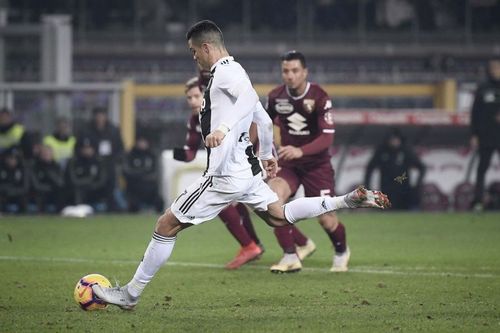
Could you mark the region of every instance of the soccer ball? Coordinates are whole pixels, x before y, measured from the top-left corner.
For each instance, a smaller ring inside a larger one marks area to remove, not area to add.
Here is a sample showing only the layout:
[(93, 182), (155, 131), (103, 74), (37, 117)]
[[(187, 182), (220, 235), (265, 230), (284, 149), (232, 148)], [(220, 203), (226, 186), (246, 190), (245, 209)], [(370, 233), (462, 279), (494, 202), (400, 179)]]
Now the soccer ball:
[(81, 278), (76, 285), (74, 292), (74, 299), (80, 306), (84, 310), (89, 311), (103, 309), (107, 307), (107, 303), (99, 299), (94, 294), (92, 289), (92, 285), (97, 284), (104, 287), (111, 288), (111, 284), (107, 278), (99, 274), (90, 274)]

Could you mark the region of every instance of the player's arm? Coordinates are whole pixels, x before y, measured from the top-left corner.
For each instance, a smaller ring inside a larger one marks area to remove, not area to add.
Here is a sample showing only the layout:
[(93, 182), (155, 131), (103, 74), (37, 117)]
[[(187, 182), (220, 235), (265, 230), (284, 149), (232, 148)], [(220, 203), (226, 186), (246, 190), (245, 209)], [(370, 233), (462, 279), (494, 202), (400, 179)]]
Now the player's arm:
[(181, 148), (174, 148), (174, 159), (180, 161), (189, 162), (193, 160), (196, 156), (196, 155), (201, 143), (201, 132), (200, 134), (196, 127), (196, 122), (192, 119), (188, 122), (187, 127), (188, 131), (187, 132), (185, 145)]
[[(271, 96), (272, 95), (268, 95), (267, 98), (266, 105), (265, 109), (269, 116), (273, 122), (273, 138), (274, 146), (277, 150), (281, 145), (281, 140), (279, 118), (275, 109), (274, 105), (274, 101)], [(277, 157), (276, 151), (273, 152), (276, 154)]]
[(236, 99), (233, 109), (225, 113), (224, 119), (214, 131), (205, 137), (205, 145), (210, 148), (219, 146), (227, 133), (242, 119), (248, 116), (254, 111), (256, 103), (259, 101), (258, 96), (250, 81), (247, 76), (235, 78), (231, 77), (230, 73), (223, 73), (226, 77), (222, 79), (221, 88)]
[(255, 111), (253, 113), (253, 122), (257, 125), (257, 129), (259, 144), (259, 156), (261, 160), (270, 160), (273, 156), (273, 123), (267, 112), (265, 110), (260, 102), (258, 102), (255, 107)]
[(276, 176), (277, 169), (278, 165), (273, 153), (274, 144), (273, 143), (273, 122), (268, 114), (262, 105), (259, 101), (256, 105), (253, 115), (253, 122), (257, 125), (257, 129), (259, 142), (259, 157), (263, 163), (265, 169), (268, 177), (272, 178)]

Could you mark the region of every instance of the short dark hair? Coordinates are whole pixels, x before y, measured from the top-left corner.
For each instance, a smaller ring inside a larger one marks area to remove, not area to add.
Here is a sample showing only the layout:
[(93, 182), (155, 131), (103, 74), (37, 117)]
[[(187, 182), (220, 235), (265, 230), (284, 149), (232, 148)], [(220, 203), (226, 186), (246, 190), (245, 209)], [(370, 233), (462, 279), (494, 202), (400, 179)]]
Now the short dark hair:
[(209, 20), (203, 20), (196, 23), (190, 28), (186, 34), (186, 40), (191, 40), (197, 44), (204, 43), (202, 42), (207, 42), (219, 44), (223, 46), (224, 44), (223, 36), (222, 32), (218, 26), (213, 22)]
[(292, 50), (287, 52), (281, 56), (281, 61), (288, 61), (295, 60), (299, 60), (303, 68), (307, 68), (305, 56), (302, 53), (295, 50)]
[(200, 81), (198, 77), (194, 77), (190, 79), (185, 83), (185, 93), (186, 93), (193, 88), (198, 87), (202, 92), (201, 84), (200, 86)]

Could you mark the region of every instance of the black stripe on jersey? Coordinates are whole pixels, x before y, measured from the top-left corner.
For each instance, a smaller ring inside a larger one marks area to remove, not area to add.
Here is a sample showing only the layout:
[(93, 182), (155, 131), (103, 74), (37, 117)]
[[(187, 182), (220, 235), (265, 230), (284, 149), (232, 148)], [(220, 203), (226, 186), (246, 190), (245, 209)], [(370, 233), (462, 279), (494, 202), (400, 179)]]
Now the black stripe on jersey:
[(262, 172), (259, 162), (256, 156), (254, 155), (253, 151), (253, 147), (254, 146), (250, 145), (246, 148), (245, 152), (248, 157), (248, 162), (250, 163), (252, 172), (254, 176)]
[[(206, 137), (211, 131), (211, 109), (210, 90), (212, 83), (213, 79), (213, 75), (215, 71), (215, 67), (211, 73), (211, 77), (207, 86), (205, 90), (204, 95), (203, 107), (200, 113), (200, 120), (201, 134), (204, 141)], [(210, 153), (210, 148), (207, 147), (207, 162), (206, 169), (204, 175), (208, 171), (209, 167)]]
[[(200, 191), (196, 195), (192, 197), (190, 196), (191, 199), (187, 200), (190, 201), (185, 207), (180, 209), (180, 211), (182, 214), (186, 214), (192, 206), (200, 197), (207, 188), (212, 185), (212, 178), (214, 177), (208, 177), (206, 181), (203, 184)], [(187, 202), (187, 201), (182, 205), (184, 206)], [(197, 191), (193, 192), (196, 193)]]

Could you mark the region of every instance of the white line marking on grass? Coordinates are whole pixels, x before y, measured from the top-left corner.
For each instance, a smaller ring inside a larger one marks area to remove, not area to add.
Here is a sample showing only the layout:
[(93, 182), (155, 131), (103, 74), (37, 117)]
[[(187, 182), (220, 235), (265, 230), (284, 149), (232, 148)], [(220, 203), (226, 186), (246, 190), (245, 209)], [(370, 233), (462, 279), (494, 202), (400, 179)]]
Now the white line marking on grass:
[[(399, 268), (395, 267), (391, 269), (385, 268), (361, 266), (361, 267), (350, 268), (349, 273), (376, 274), (394, 275), (407, 276), (426, 276), (449, 277), (493, 278), (499, 278), (500, 275), (488, 273), (462, 273), (454, 272), (432, 271), (423, 271), (422, 268), (403, 267)], [(85, 263), (108, 264), (132, 264), (137, 265), (140, 260), (104, 260), (96, 259), (74, 258), (40, 257), (22, 256), (0, 256), (0, 260), (7, 261), (34, 261), (70, 263)], [(196, 267), (216, 269), (223, 269), (225, 265), (219, 264), (189, 262), (175, 262), (171, 261), (166, 264), (169, 266), (192, 267)], [(309, 272), (321, 272), (333, 274), (326, 268), (311, 268), (306, 267), (301, 270)], [(245, 268), (268, 270), (268, 266), (249, 264)]]

